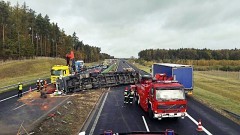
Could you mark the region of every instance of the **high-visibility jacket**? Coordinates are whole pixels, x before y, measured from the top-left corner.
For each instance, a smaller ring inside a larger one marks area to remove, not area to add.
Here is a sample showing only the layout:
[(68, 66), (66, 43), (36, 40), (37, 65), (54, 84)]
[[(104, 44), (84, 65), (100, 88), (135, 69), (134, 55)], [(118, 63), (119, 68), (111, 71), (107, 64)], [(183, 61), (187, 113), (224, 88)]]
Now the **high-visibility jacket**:
[(22, 91), (21, 90), (23, 89), (23, 85), (21, 84), (18, 85), (18, 90)]

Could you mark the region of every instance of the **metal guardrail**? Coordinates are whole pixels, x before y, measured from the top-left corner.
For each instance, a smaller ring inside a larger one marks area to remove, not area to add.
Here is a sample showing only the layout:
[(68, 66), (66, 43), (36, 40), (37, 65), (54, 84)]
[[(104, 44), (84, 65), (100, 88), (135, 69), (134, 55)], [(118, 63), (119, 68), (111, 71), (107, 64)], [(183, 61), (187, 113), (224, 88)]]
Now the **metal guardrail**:
[[(11, 89), (19, 87), (18, 86), (18, 84), (15, 84), (6, 86), (0, 88), (0, 92), (5, 91)], [(38, 78), (39, 79), (38, 77), (37, 79), (31, 80), (26, 81), (22, 82), (20, 82), (24, 85), (25, 83), (25, 85), (33, 83), (35, 83)], [(49, 79), (47, 78), (40, 78), (43, 79)]]
[(224, 109), (222, 109), (222, 110), (231, 115), (237, 119), (240, 120), (240, 115), (234, 113)]

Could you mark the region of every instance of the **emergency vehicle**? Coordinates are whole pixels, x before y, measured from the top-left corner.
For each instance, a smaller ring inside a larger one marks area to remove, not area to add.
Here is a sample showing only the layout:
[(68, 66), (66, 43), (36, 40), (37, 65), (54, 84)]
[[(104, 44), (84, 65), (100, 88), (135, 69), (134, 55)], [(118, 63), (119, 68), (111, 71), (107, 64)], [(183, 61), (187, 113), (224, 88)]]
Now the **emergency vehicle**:
[(142, 107), (144, 111), (148, 112), (150, 118), (154, 118), (160, 120), (163, 118), (168, 118), (168, 117), (176, 119), (180, 117), (183, 118), (186, 116), (187, 106), (187, 102), (185, 97), (184, 88), (181, 84), (171, 78), (172, 77), (168, 78), (167, 79), (166, 74), (156, 74), (154, 79), (153, 80), (151, 76), (143, 76), (138, 84), (136, 84), (136, 94), (135, 99), (136, 103)]

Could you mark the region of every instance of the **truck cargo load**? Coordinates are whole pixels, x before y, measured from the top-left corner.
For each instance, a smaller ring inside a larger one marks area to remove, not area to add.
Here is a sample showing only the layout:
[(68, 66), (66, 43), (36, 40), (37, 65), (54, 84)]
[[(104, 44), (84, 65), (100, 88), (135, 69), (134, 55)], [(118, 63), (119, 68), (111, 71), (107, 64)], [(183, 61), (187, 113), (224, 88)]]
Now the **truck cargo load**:
[(190, 65), (173, 64), (169, 63), (156, 63), (152, 65), (152, 76), (156, 76), (154, 75), (164, 73), (166, 74), (168, 78), (171, 77), (175, 80), (182, 84), (184, 86), (185, 92), (187, 92), (191, 93), (191, 92), (193, 89), (193, 67)]

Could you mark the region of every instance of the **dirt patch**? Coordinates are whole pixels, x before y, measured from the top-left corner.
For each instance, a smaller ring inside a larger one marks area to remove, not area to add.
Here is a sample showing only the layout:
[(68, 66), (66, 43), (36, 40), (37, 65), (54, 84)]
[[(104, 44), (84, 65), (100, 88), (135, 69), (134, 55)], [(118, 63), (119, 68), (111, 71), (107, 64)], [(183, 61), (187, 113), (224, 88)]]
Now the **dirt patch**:
[(41, 134), (48, 135), (71, 135), (78, 134), (79, 130), (80, 130), (92, 109), (95, 105), (101, 95), (103, 91), (104, 90), (92, 90), (90, 91), (82, 92), (78, 94), (73, 94), (67, 101), (67, 102), (60, 106), (53, 112), (49, 114), (48, 115), (43, 121), (36, 126), (32, 132), (34, 132), (34, 135), (43, 135)]

